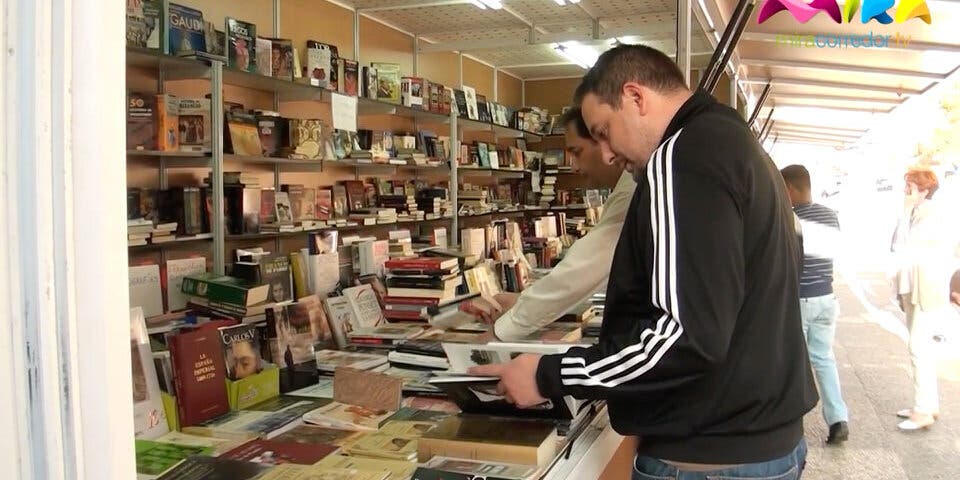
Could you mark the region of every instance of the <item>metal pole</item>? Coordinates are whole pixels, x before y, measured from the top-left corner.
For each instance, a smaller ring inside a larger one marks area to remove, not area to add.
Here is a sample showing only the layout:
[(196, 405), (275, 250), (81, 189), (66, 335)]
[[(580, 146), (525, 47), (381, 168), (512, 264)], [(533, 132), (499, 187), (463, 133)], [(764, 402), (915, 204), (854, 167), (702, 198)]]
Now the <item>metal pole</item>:
[(761, 109), (763, 106), (769, 94), (771, 87), (770, 81), (765, 86), (747, 122), (748, 125), (752, 127), (753, 124), (757, 118)]
[(360, 62), (360, 40), (359, 36), (360, 24), (360, 14), (359, 10), (354, 10), (354, 35), (353, 39), (354, 49), (354, 60)]
[(730, 99), (730, 106), (736, 111), (738, 104), (738, 79), (739, 75), (735, 73), (730, 79), (729, 91)]
[(690, 86), (691, 62), (691, 48), (690, 44), (691, 32), (691, 0), (678, 0), (677, 5), (677, 34), (676, 41), (677, 63), (683, 73), (685, 83)]
[(719, 81), (719, 77), (731, 57), (755, 6), (756, 0), (739, 0), (737, 5), (708, 65), (707, 74), (702, 78), (698, 87), (705, 90), (711, 94)]
[(449, 120), (450, 130), (450, 139), (451, 151), (448, 152), (450, 173), (450, 200), (453, 211), (452, 222), (451, 221), (452, 229), (449, 236), (451, 240), (449, 247), (453, 248), (459, 244), (459, 218), (458, 195), (458, 166), (457, 157), (460, 151), (460, 143), (458, 137), (458, 130), (457, 117), (451, 108)]
[(273, 0), (273, 37), (280, 37), (280, 0)]
[(212, 202), (213, 212), (211, 226), (211, 230), (213, 237), (213, 271), (221, 275), (225, 274), (225, 253), (224, 210), (223, 205), (224, 197), (223, 174), (224, 163), (223, 148), (223, 124), (224, 120), (223, 103), (223, 79), (222, 75), (223, 63), (219, 61), (211, 61), (211, 108), (212, 138), (211, 171)]
[(761, 139), (761, 143), (764, 143), (767, 139), (772, 129), (775, 124), (775, 121), (771, 121), (769, 127), (767, 128), (765, 134), (764, 132)]
[(526, 107), (526, 94), (525, 96), (526, 88), (526, 83), (525, 79), (521, 79), (521, 107)]
[(458, 83), (461, 89), (463, 88), (463, 56), (462, 52), (458, 52)]
[(498, 93), (498, 75), (499, 69), (495, 67), (493, 70), (493, 102), (499, 102)]
[(419, 72), (418, 71), (418, 62), (419, 58), (420, 42), (419, 35), (414, 35), (413, 40), (414, 44), (413, 49), (413, 76), (417, 76)]
[(771, 107), (770, 111), (767, 116), (764, 122), (761, 126), (760, 131), (758, 135), (758, 138), (762, 137), (768, 127), (771, 123), (771, 119), (775, 109), (775, 107)]

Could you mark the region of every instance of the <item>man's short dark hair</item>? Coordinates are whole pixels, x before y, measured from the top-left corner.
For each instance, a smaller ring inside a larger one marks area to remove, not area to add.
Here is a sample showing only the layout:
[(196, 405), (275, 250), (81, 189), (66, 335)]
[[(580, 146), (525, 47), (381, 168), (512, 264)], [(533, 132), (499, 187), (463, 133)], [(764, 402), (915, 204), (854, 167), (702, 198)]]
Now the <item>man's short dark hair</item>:
[(582, 115), (582, 110), (578, 105), (570, 108), (562, 115), (560, 120), (562, 125), (568, 128), (574, 128), (578, 136), (587, 139), (592, 139), (591, 135)]
[(794, 164), (786, 167), (781, 170), (781, 173), (786, 183), (801, 191), (806, 192), (811, 190), (811, 181), (809, 172), (803, 165)]
[(661, 51), (644, 45), (622, 44), (603, 53), (592, 68), (586, 73), (575, 93), (574, 103), (580, 104), (585, 96), (592, 93), (600, 97), (601, 101), (616, 108), (620, 106), (620, 98), (623, 85), (629, 82), (635, 82), (662, 93), (669, 93), (687, 87), (683, 74), (674, 61)]

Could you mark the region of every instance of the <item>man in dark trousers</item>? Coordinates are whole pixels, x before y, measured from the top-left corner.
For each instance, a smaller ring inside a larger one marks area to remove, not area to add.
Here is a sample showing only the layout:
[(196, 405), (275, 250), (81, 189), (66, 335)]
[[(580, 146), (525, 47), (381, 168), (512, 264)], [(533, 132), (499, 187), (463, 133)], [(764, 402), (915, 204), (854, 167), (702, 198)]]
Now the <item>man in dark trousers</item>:
[(839, 222), (835, 211), (812, 201), (810, 173), (803, 165), (790, 165), (781, 170), (794, 211), (801, 223), (803, 234), (804, 260), (799, 291), (802, 323), (808, 351), (823, 401), (823, 416), (829, 428), (827, 444), (839, 444), (847, 440), (849, 416), (847, 406), (843, 400), (833, 347), (838, 313), (838, 303), (833, 291), (833, 276), (835, 252), (841, 243)]
[(502, 394), (518, 405), (527, 406), (564, 395), (607, 400), (612, 425), (620, 434), (641, 436), (633, 478), (648, 479), (762, 478), (784, 480), (798, 479), (804, 463), (803, 415), (818, 402), (802, 333), (798, 297), (801, 256), (794, 219), (779, 172), (738, 114), (706, 93), (689, 91), (677, 66), (661, 52), (645, 46), (622, 45), (605, 52), (585, 76), (576, 94), (586, 123), (608, 158), (624, 158), (638, 185), (627, 214), (611, 268), (600, 343), (588, 348), (572, 348), (564, 355), (522, 355), (507, 364), (478, 367), (471, 373), (499, 376)]

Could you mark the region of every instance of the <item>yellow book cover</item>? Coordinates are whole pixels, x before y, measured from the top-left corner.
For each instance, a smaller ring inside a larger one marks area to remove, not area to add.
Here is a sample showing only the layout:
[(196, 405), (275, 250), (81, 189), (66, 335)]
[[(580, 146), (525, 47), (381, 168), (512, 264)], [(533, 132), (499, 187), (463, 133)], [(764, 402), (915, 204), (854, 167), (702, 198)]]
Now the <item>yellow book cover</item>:
[(344, 450), (351, 455), (400, 460), (411, 460), (415, 458), (417, 453), (417, 437), (405, 436), (375, 432), (360, 437), (353, 443), (344, 447)]
[(337, 454), (325, 457), (314, 466), (335, 469), (352, 469), (367, 472), (388, 472), (387, 480), (406, 480), (412, 477), (416, 470), (417, 464), (409, 461), (378, 459), (362, 457), (356, 457)]
[(159, 151), (174, 151), (179, 150), (179, 99), (173, 95), (167, 94), (159, 94), (157, 97), (157, 121), (158, 133), (157, 138)]

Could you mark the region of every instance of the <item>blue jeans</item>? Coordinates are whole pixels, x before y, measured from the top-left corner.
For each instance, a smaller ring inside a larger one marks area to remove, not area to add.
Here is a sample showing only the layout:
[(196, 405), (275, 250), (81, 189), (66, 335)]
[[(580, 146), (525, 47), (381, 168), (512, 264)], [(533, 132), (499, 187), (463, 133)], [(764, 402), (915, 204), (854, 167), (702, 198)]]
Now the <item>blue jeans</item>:
[(809, 358), (814, 371), (823, 405), (823, 415), (827, 425), (849, 420), (848, 409), (842, 398), (838, 373), (833, 348), (838, 312), (836, 297), (832, 294), (823, 296), (800, 299), (803, 332), (806, 339)]
[(805, 441), (801, 439), (794, 451), (780, 458), (764, 462), (738, 465), (720, 470), (708, 471), (682, 471), (676, 467), (654, 458), (643, 456), (636, 456), (634, 463), (633, 480), (758, 480), (799, 480), (806, 462), (807, 447)]

